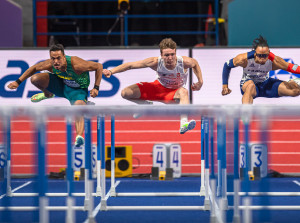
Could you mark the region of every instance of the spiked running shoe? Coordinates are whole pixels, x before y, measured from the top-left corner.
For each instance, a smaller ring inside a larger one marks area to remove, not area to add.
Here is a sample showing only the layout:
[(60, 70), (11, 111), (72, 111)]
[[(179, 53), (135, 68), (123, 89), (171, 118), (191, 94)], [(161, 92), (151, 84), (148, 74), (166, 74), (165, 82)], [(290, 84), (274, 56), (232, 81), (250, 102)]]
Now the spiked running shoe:
[(191, 121), (185, 123), (181, 126), (180, 130), (180, 134), (183, 134), (188, 131), (194, 129), (196, 125), (196, 121), (195, 120), (191, 120)]
[(75, 145), (77, 147), (79, 147), (84, 144), (84, 138), (82, 136), (78, 135), (76, 136)]
[(55, 97), (54, 93), (51, 97), (46, 97), (44, 93), (39, 93), (34, 95), (31, 97), (31, 102), (35, 102), (33, 103), (39, 102), (43, 100), (48, 99)]

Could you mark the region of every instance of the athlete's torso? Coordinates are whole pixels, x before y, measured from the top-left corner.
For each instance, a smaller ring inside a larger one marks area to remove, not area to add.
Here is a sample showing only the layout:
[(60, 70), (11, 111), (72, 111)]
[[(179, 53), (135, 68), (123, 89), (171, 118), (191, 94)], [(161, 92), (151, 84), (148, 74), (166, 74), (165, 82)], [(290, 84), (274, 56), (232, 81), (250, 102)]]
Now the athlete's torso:
[(181, 56), (177, 56), (177, 62), (175, 67), (173, 70), (169, 70), (165, 67), (163, 59), (159, 55), (158, 60), (157, 75), (157, 79), (164, 87), (172, 89), (177, 89), (181, 87), (184, 87), (186, 84), (188, 74), (189, 73), (184, 71), (184, 68), (183, 59)]
[(90, 83), (89, 72), (84, 72), (81, 74), (79, 75), (74, 72), (71, 62), (71, 56), (67, 56), (66, 54), (67, 68), (65, 72), (63, 72), (52, 67), (53, 69), (53, 73), (59, 77), (62, 78), (65, 84), (71, 87), (80, 88), (88, 88), (88, 87)]
[(243, 83), (248, 80), (252, 80), (255, 84), (263, 82), (269, 78), (269, 71), (273, 70), (272, 69), (272, 62), (271, 60), (267, 60), (267, 61), (264, 65), (256, 63), (254, 58), (250, 58), (252, 59), (248, 59), (248, 63), (246, 67), (244, 68), (243, 69), (243, 76), (241, 82), (243, 82)]

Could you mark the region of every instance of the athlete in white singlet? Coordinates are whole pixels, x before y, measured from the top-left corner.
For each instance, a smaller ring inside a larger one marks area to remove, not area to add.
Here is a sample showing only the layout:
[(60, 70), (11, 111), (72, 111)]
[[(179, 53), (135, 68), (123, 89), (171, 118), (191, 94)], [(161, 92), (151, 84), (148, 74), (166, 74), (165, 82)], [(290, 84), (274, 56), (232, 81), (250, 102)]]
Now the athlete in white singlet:
[(160, 83), (162, 85), (167, 88), (172, 89), (177, 89), (181, 87), (185, 87), (187, 81), (188, 71), (184, 69), (183, 59), (181, 56), (177, 56), (177, 60), (175, 68), (173, 70), (169, 70), (165, 67), (163, 58), (160, 55), (158, 58), (157, 75), (157, 79)]
[(231, 93), (231, 91), (228, 87), (228, 81), (231, 68), (237, 67), (238, 66), (243, 67), (243, 75), (240, 84), (241, 92), (243, 96), (242, 101), (243, 104), (252, 104), (254, 99), (257, 97), (262, 97), (273, 98), (285, 96), (300, 96), (300, 90), (298, 78), (287, 82), (269, 77), (269, 71), (280, 69), (295, 73), (299, 73), (298, 66), (287, 62), (270, 52), (267, 41), (261, 36), (253, 41), (253, 51), (239, 55), (225, 63), (223, 70), (223, 82), (222, 95), (226, 95)]
[[(143, 82), (134, 84), (123, 89), (121, 94), (123, 98), (139, 104), (146, 104), (150, 101), (160, 101), (166, 103), (170, 103), (189, 104), (189, 98), (188, 91), (185, 87), (188, 69), (191, 68), (199, 81), (191, 85), (191, 90), (195, 91), (199, 91), (203, 84), (201, 69), (197, 61), (192, 58), (184, 56), (176, 56), (176, 51), (177, 45), (171, 38), (167, 38), (162, 40), (159, 45), (161, 54), (159, 57), (151, 57), (140, 61), (124, 63), (110, 70), (103, 69), (103, 73), (106, 77), (110, 77), (113, 74), (132, 69), (136, 69), (149, 67), (157, 72), (157, 79), (153, 82)], [(195, 120), (188, 121), (187, 115), (181, 115), (180, 133), (182, 134), (194, 128), (196, 124)]]

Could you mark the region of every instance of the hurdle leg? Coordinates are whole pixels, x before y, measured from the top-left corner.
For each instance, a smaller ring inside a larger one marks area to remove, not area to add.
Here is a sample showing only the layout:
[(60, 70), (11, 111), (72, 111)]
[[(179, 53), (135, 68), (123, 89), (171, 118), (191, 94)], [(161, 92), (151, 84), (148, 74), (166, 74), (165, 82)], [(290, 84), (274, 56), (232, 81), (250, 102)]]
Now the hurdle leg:
[(239, 160), (238, 156), (239, 152), (239, 119), (235, 118), (234, 121), (234, 211), (233, 222), (236, 223), (240, 223), (240, 212), (239, 210), (240, 198), (239, 194), (240, 190), (239, 168)]
[(87, 181), (88, 193), (88, 197), (89, 199), (87, 203), (88, 217), (88, 221), (91, 222), (95, 222), (93, 215), (93, 209), (94, 203), (92, 193), (93, 189), (92, 168), (92, 155), (91, 136), (91, 132), (92, 134), (91, 127), (91, 121), (90, 117), (85, 117), (85, 161), (86, 163), (85, 164), (87, 172)]
[(72, 194), (74, 191), (74, 179), (73, 160), (73, 148), (72, 144), (73, 140), (72, 129), (72, 119), (71, 117), (67, 117), (67, 173), (68, 189), (67, 206), (66, 221), (64, 222), (71, 223), (76, 222), (75, 217), (75, 213), (73, 209), (73, 207), (75, 203), (73, 196), (72, 198)]
[(204, 142), (205, 148), (205, 192), (204, 209), (206, 210), (210, 210), (211, 206), (210, 208), (209, 190), (210, 185), (209, 184), (209, 124), (208, 119), (204, 121), (205, 125), (204, 128), (205, 140), (205, 144)]
[(6, 188), (7, 186), (6, 192), (6, 196), (10, 197), (12, 196), (11, 181), (11, 120), (9, 116), (5, 114), (4, 119), (4, 126), (5, 138), (6, 156), (6, 184), (7, 182)]
[(106, 200), (105, 196), (106, 186), (105, 165), (105, 116), (100, 116), (100, 142), (101, 160), (101, 197), (100, 210), (107, 210)]
[(100, 140), (100, 116), (97, 116), (97, 161), (96, 165), (97, 171), (97, 181), (96, 196), (101, 196), (101, 157)]
[(205, 168), (204, 151), (204, 140), (205, 142), (204, 137), (204, 117), (201, 117), (201, 183), (200, 192), (200, 196), (205, 196)]
[(115, 116), (113, 115), (111, 115), (111, 181), (110, 196), (114, 197), (116, 196), (115, 181)]
[(37, 133), (36, 138), (37, 142), (37, 146), (36, 150), (38, 155), (38, 178), (39, 200), (39, 222), (48, 223), (49, 221), (48, 211), (46, 208), (48, 205), (48, 198), (44, 195), (46, 195), (47, 188), (46, 175), (45, 176), (46, 170), (46, 151), (45, 132), (45, 128), (44, 117), (39, 114), (36, 114), (37, 119), (36, 123)]

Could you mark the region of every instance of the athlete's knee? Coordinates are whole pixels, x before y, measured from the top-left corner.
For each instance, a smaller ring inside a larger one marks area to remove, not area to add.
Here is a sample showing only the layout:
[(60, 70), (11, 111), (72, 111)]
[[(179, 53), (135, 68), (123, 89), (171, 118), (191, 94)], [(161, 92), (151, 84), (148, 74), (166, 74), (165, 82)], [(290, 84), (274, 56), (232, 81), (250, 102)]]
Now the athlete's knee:
[(292, 95), (293, 97), (298, 96), (300, 95), (300, 89), (298, 88), (294, 88), (296, 89), (292, 89)]
[(128, 88), (126, 88), (122, 90), (121, 93), (122, 98), (126, 99), (130, 99), (132, 96), (132, 91)]
[(182, 88), (178, 89), (178, 92), (180, 96), (180, 98), (188, 97), (188, 93), (189, 94), (187, 89), (185, 88)]
[(32, 84), (35, 85), (37, 85), (39, 82), (39, 77), (37, 75), (33, 75), (30, 79)]

